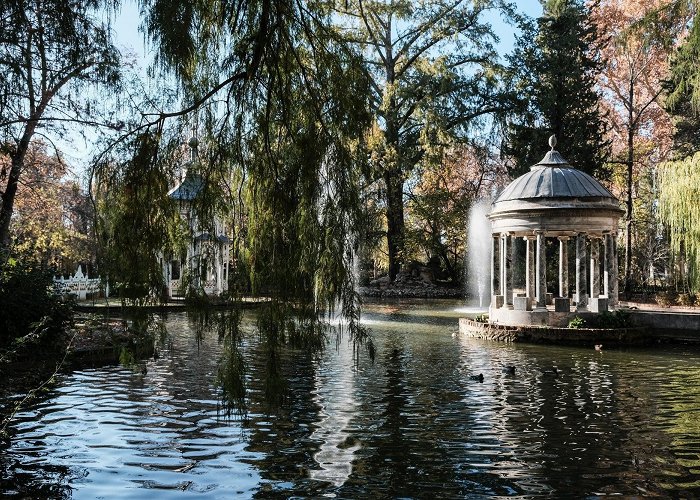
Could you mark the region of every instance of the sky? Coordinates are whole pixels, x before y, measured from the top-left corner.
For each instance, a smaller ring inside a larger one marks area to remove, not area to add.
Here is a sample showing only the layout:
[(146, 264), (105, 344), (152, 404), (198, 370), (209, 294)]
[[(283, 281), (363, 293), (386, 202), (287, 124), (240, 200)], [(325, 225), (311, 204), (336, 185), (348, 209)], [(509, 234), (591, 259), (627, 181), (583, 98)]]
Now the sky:
[[(138, 8), (134, 0), (124, 0), (122, 4), (121, 9), (113, 23), (113, 27), (118, 47), (128, 52), (132, 52), (144, 67), (153, 58), (150, 49), (146, 47), (143, 34), (139, 32), (140, 17)], [(487, 18), (500, 40), (499, 53), (506, 54), (512, 50), (516, 29), (503, 21), (496, 12), (492, 11)], [(519, 11), (531, 17), (538, 17), (543, 10), (539, 0), (519, 0), (514, 3)]]

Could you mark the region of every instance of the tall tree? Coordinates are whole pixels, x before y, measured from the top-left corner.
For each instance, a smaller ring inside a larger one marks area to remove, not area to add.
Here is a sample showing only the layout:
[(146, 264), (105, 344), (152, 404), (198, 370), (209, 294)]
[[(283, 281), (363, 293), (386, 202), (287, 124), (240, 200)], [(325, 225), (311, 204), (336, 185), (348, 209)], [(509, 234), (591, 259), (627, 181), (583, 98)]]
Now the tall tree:
[(420, 163), (441, 162), (444, 148), (456, 139), (463, 138), (488, 115), (503, 110), (504, 102), (498, 79), (497, 57), (492, 44), (496, 39), (490, 26), (483, 21), (485, 12), (496, 7), (497, 2), (437, 1), (432, 2), (356, 0), (337, 2), (342, 19), (341, 29), (345, 40), (357, 44), (363, 54), (370, 78), (370, 105), (375, 125), (372, 132), (372, 158), (373, 176), (382, 182), (386, 215), (389, 277), (393, 282), (405, 257), (405, 223), (404, 206), (406, 181)]
[(695, 18), (687, 36), (673, 55), (670, 67), (670, 75), (665, 82), (666, 97), (665, 102), (666, 109), (670, 112), (673, 118), (673, 130), (674, 154), (677, 159), (691, 156), (700, 149), (700, 22)]
[[(609, 0), (595, 5), (592, 12), (593, 20), (599, 33), (607, 34), (602, 53), (605, 64), (600, 75), (600, 86), (603, 92), (603, 102), (611, 127), (610, 132), (613, 156), (612, 163), (623, 165), (625, 169), (624, 176), (626, 213), (625, 236), (625, 289), (630, 290), (632, 275), (633, 236), (635, 232), (634, 201), (640, 194), (637, 183), (659, 163), (667, 160), (671, 150), (670, 123), (669, 117), (661, 105), (660, 98), (663, 91), (662, 81), (668, 76), (668, 60), (672, 45), (642, 21), (661, 6), (662, 2), (654, 2), (630, 0)], [(674, 31), (680, 32), (683, 21), (679, 19)], [(646, 204), (653, 203), (650, 197)]]
[[(212, 223), (213, 207), (224, 206), (237, 221), (233, 244), (237, 258), (236, 265), (247, 270), (253, 294), (266, 294), (271, 311), (260, 330), (269, 347), (271, 374), (279, 368), (276, 347), (288, 341), (320, 345), (328, 328), (321, 322), (322, 314), (341, 302), (353, 341), (365, 338), (359, 322), (359, 304), (351, 268), (359, 230), (359, 181), (366, 173), (365, 134), (370, 119), (366, 111), (367, 81), (357, 49), (339, 40), (329, 3), (292, 0), (253, 0), (186, 2), (178, 0), (142, 0), (146, 31), (156, 50), (160, 67), (178, 82), (182, 101), (180, 109), (171, 112), (156, 108), (145, 110), (137, 118), (141, 121), (122, 138), (119, 145), (131, 146), (134, 161), (119, 157), (121, 148), (115, 147), (100, 157), (99, 166), (109, 178), (112, 165), (119, 165), (134, 178), (144, 178), (161, 173), (164, 179), (169, 175), (169, 156), (183, 136), (178, 132), (197, 122), (209, 145), (202, 160), (203, 189), (194, 210), (202, 224)], [(163, 200), (165, 186), (154, 186), (154, 200)], [(150, 225), (145, 213), (131, 218)], [(133, 210), (150, 211), (144, 198), (144, 202)], [(158, 285), (153, 275), (138, 277)], [(136, 226), (129, 230), (134, 238), (141, 237)], [(129, 238), (123, 238), (114, 244), (127, 245)], [(228, 189), (218, 188), (225, 178)], [(136, 155), (146, 146), (146, 155)]]
[(590, 9), (580, 0), (548, 0), (544, 5), (543, 15), (537, 19), (536, 26), (525, 25), (523, 35), (518, 38), (514, 52), (509, 56), (510, 68), (510, 87), (515, 89), (518, 95), (515, 112), (507, 125), (504, 154), (511, 159), (515, 176), (525, 172), (529, 167), (541, 159), (549, 135), (553, 134), (557, 136), (562, 152), (569, 162), (587, 173), (607, 178), (605, 164), (609, 154), (609, 144), (605, 138), (606, 125), (600, 109), (600, 96), (596, 89), (597, 79), (602, 69), (598, 33), (590, 18)]
[(676, 260), (684, 263), (680, 269), (688, 286), (695, 291), (700, 290), (700, 202), (700, 184), (700, 135), (698, 131), (700, 127), (700, 24), (698, 19), (695, 2), (683, 1), (670, 3), (669, 9), (675, 8), (688, 9), (694, 16), (688, 35), (673, 56), (670, 65), (670, 76), (665, 84), (667, 93), (666, 106), (673, 118), (674, 159), (662, 166), (659, 171), (659, 207), (662, 220), (669, 229), (671, 240), (671, 249)]
[[(15, 201), (14, 222), (11, 228), (11, 236), (13, 243), (13, 253), (46, 266), (68, 273), (74, 272), (78, 263), (94, 263), (94, 249), (92, 237), (93, 214), (87, 196), (76, 181), (70, 177), (67, 165), (59, 154), (49, 154), (46, 144), (34, 140), (25, 159), (24, 174), (21, 178)], [(9, 157), (0, 158), (0, 164), (10, 165)]]
[[(322, 347), (330, 327), (322, 318), (342, 303), (343, 331), (347, 331), (355, 346), (364, 345), (373, 356), (372, 342), (360, 322), (359, 300), (352, 271), (360, 225), (359, 180), (366, 175), (365, 133), (369, 124), (367, 109), (368, 83), (357, 49), (338, 39), (330, 3), (301, 0), (249, 0), (185, 2), (180, 0), (142, 0), (147, 34), (156, 47), (159, 64), (180, 83), (182, 106), (177, 111), (145, 110), (138, 125), (120, 143), (126, 145), (138, 133), (131, 150), (138, 152), (146, 145), (145, 162), (120, 159), (116, 147), (99, 159), (107, 174), (112, 164), (122, 164), (135, 178), (169, 172), (167, 157), (179, 135), (176, 130), (196, 121), (210, 142), (202, 162), (203, 189), (196, 215), (203, 224), (211, 223), (212, 206), (225, 205), (236, 222), (233, 246), (238, 269), (247, 269), (252, 292), (268, 297), (258, 328), (266, 353), (266, 393), (269, 402), (278, 402), (284, 381), (279, 346), (290, 343), (310, 349)], [(224, 390), (222, 401), (227, 408), (239, 408), (245, 389), (245, 368), (240, 351), (240, 330), (234, 317), (226, 326), (227, 360), (219, 376)], [(165, 189), (158, 185), (153, 194), (162, 201)], [(228, 190), (218, 189), (222, 178), (228, 181)], [(140, 213), (137, 220), (149, 225), (149, 219)], [(145, 199), (140, 210), (150, 212)], [(137, 175), (138, 170), (152, 173)]]
[[(654, 27), (659, 35), (671, 39), (675, 36), (683, 36), (682, 43), (674, 55), (671, 66), (672, 76), (666, 83), (666, 106), (674, 114), (681, 116), (700, 116), (700, 24), (697, 19), (700, 5), (697, 0), (673, 0), (664, 3), (658, 8), (649, 13), (644, 23), (648, 26)], [(680, 20), (685, 21), (689, 19), (690, 29), (684, 38), (684, 30), (670, 30)], [(689, 129), (675, 131), (676, 136), (680, 139), (683, 134), (687, 134), (692, 138), (693, 132)], [(683, 147), (682, 139), (677, 145)], [(686, 150), (679, 153), (683, 154), (690, 153)]]
[(671, 238), (671, 248), (676, 260), (681, 263), (680, 270), (683, 280), (688, 288), (693, 291), (700, 291), (700, 151), (693, 155), (663, 164), (659, 171), (660, 192), (659, 197), (660, 217), (669, 229)]
[(46, 136), (50, 128), (59, 133), (61, 125), (70, 122), (95, 124), (93, 112), (97, 95), (96, 83), (114, 87), (118, 81), (118, 53), (111, 43), (109, 27), (102, 21), (105, 11), (99, 10), (109, 5), (101, 0), (22, 0), (1, 2), (0, 7), (0, 141), (4, 153), (10, 157), (9, 169), (3, 169), (2, 177), (5, 181), (0, 208), (0, 251), (7, 253), (10, 242), (10, 227), (16, 194), (32, 139), (38, 134)]

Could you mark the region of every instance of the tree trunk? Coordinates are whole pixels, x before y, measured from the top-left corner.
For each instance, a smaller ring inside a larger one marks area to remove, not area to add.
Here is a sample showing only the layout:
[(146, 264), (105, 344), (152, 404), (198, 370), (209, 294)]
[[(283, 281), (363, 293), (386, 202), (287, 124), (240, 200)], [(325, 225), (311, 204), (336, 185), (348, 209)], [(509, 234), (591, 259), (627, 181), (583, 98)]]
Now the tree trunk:
[(384, 176), (386, 187), (387, 209), (386, 207), (387, 227), (387, 238), (389, 262), (389, 277), (392, 283), (400, 271), (403, 262), (404, 250), (404, 231), (405, 225), (404, 221), (403, 200), (403, 177), (400, 170), (393, 169), (386, 172)]
[(11, 155), (11, 167), (5, 191), (2, 196), (2, 203), (0, 207), (0, 255), (3, 263), (8, 254), (11, 242), (10, 237), (10, 226), (16, 194), (26, 155), (29, 148), (30, 141), (36, 128), (37, 120), (29, 121), (15, 151)]
[(625, 264), (625, 291), (628, 295), (631, 291), (631, 269), (632, 235), (633, 195), (632, 191), (633, 183), (634, 145), (634, 139), (635, 125), (633, 112), (634, 86), (634, 80), (631, 78), (629, 89), (628, 127), (627, 136), (627, 158), (626, 162), (627, 170), (627, 189), (626, 212)]

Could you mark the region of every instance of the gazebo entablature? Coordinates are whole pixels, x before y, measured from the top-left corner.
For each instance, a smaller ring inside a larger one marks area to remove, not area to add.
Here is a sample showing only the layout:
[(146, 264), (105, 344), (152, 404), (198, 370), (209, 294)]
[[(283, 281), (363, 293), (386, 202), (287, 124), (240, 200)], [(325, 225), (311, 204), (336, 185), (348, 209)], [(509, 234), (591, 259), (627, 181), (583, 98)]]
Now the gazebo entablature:
[(609, 218), (596, 215), (590, 215), (575, 219), (566, 213), (563, 217), (556, 218), (551, 216), (531, 218), (521, 217), (510, 217), (506, 219), (492, 220), (492, 234), (508, 233), (517, 236), (524, 236), (533, 235), (540, 231), (545, 232), (548, 237), (561, 236), (574, 236), (579, 233), (585, 233), (591, 235), (601, 236), (608, 233), (616, 234), (618, 230), (617, 220), (613, 223)]
[[(577, 311), (601, 312), (618, 304), (617, 263), (617, 243), (618, 221), (624, 211), (620, 209), (618, 200), (590, 176), (573, 168), (553, 148), (556, 143), (550, 139), (551, 150), (539, 164), (532, 167), (531, 172), (515, 180), (494, 203), (490, 218), (492, 224), (491, 301), (491, 318), (508, 320), (510, 316), (524, 316), (518, 311), (532, 311), (531, 323), (547, 322), (547, 304), (553, 304), (555, 313), (571, 313), (571, 298)], [(557, 293), (547, 293), (545, 238), (559, 239), (559, 280)], [(517, 256), (515, 239), (523, 239), (525, 243), (525, 291), (514, 296), (513, 289), (514, 272)], [(569, 240), (571, 240), (576, 261), (573, 297), (569, 297)]]

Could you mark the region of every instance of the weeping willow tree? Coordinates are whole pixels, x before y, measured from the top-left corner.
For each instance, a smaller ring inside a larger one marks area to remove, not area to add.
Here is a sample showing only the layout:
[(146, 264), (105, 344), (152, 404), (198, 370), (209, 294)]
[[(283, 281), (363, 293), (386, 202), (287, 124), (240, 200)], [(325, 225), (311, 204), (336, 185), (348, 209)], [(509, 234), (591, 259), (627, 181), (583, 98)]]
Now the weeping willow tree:
[(662, 222), (668, 226), (671, 239), (671, 247), (681, 272), (685, 277), (685, 283), (690, 290), (700, 291), (700, 151), (692, 156), (684, 159), (663, 164), (658, 172), (659, 184), (659, 212)]
[(669, 78), (664, 83), (666, 94), (665, 105), (673, 120), (673, 133), (675, 160), (662, 165), (659, 171), (659, 211), (661, 219), (667, 226), (670, 233), (672, 253), (686, 289), (696, 291), (700, 290), (700, 136), (698, 129), (700, 122), (700, 25), (697, 18), (697, 2), (689, 0), (676, 0), (665, 5), (657, 12), (661, 19), (666, 15), (684, 16), (691, 19), (692, 24), (688, 33), (672, 57)]
[(96, 210), (99, 215), (96, 222), (98, 253), (103, 273), (109, 280), (113, 296), (118, 296), (127, 304), (143, 305), (147, 302), (160, 299), (164, 285), (162, 267), (158, 257), (161, 252), (181, 253), (187, 235), (184, 222), (178, 216), (176, 207), (168, 197), (171, 162), (162, 160), (169, 158), (166, 154), (159, 154), (157, 137), (149, 134), (138, 134), (122, 147), (121, 156), (111, 157), (99, 166), (92, 188), (96, 203)]
[[(267, 353), (268, 400), (278, 399), (282, 391), (280, 347), (286, 345), (316, 349), (326, 344), (329, 328), (323, 318), (339, 307), (345, 319), (344, 326), (355, 346), (365, 345), (373, 353), (372, 341), (359, 323), (360, 309), (352, 269), (361, 219), (359, 185), (367, 173), (364, 134), (370, 121), (367, 104), (368, 82), (358, 51), (340, 40), (332, 27), (330, 5), (324, 2), (264, 0), (222, 2), (208, 1), (142, 0), (147, 35), (157, 49), (159, 69), (177, 78), (182, 105), (179, 110), (142, 112), (127, 134), (101, 156), (94, 176), (104, 179), (116, 203), (103, 203), (114, 214), (105, 218), (104, 233), (111, 273), (130, 283), (131, 289), (145, 297), (161, 287), (156, 255), (165, 248), (178, 248), (177, 210), (167, 200), (167, 186), (182, 138), (181, 131), (196, 122), (207, 144), (200, 164), (204, 187), (194, 206), (201, 223), (213, 225), (215, 216), (224, 212), (232, 222), (234, 256), (237, 269), (245, 271), (252, 295), (266, 298), (257, 326)], [(236, 408), (244, 394), (245, 367), (240, 356), (241, 335), (236, 325), (241, 315), (227, 315), (228, 326), (222, 329), (228, 351), (218, 378), (224, 389), (223, 404)]]

